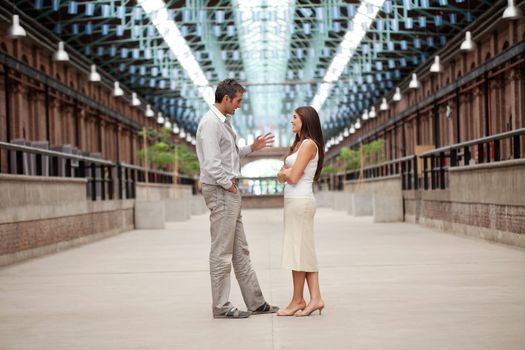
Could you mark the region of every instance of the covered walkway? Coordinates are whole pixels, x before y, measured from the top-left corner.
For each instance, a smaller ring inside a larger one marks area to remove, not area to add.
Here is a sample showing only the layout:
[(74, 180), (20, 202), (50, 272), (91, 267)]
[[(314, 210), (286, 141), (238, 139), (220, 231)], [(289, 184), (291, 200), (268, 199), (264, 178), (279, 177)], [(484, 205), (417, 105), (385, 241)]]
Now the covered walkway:
[[(322, 207), (318, 212), (316, 226), (322, 292), (327, 306), (323, 315), (304, 318), (282, 318), (271, 315), (253, 316), (246, 320), (213, 320), (210, 311), (210, 292), (207, 260), (209, 240), (207, 215), (193, 216), (189, 221), (168, 224), (166, 230), (134, 231), (56, 254), (17, 264), (0, 270), (0, 349), (389, 349), (524, 349), (525, 338), (525, 250), (439, 232), (412, 224), (373, 224), (371, 218), (357, 218)], [(254, 263), (267, 300), (285, 307), (291, 292), (290, 274), (280, 268), (282, 212), (278, 209), (244, 210), (244, 219)], [(245, 308), (235, 282), (232, 286), (232, 300), (237, 306)]]

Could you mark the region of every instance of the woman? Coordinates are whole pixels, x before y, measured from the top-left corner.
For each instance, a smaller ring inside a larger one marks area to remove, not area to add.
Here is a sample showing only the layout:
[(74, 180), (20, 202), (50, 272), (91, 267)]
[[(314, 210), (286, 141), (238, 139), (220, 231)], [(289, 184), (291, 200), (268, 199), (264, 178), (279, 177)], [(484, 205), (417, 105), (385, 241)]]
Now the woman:
[[(282, 267), (291, 270), (294, 289), (292, 300), (287, 307), (278, 311), (277, 316), (308, 316), (317, 309), (321, 313), (325, 305), (321, 297), (318, 278), (318, 271), (314, 240), (313, 223), (316, 206), (312, 187), (313, 181), (318, 181), (323, 164), (324, 156), (324, 142), (319, 117), (315, 109), (309, 106), (298, 107), (293, 114), (292, 122), (292, 130), (296, 134), (295, 139), (285, 159), (285, 164), (277, 176), (281, 183), (286, 183), (284, 193), (284, 230)], [(310, 301), (307, 306), (303, 296), (305, 279), (308, 284), (310, 295)]]

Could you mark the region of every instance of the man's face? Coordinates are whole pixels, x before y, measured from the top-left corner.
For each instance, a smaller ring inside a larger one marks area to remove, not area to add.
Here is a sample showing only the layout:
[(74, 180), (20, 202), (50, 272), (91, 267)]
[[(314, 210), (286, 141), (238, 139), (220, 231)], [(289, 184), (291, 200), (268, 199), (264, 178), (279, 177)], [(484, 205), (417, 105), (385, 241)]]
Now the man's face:
[(243, 96), (243, 92), (237, 92), (234, 98), (230, 100), (230, 97), (226, 95), (224, 98), (225, 104), (225, 109), (227, 114), (233, 115), (235, 112), (235, 110), (239, 108), (242, 102)]

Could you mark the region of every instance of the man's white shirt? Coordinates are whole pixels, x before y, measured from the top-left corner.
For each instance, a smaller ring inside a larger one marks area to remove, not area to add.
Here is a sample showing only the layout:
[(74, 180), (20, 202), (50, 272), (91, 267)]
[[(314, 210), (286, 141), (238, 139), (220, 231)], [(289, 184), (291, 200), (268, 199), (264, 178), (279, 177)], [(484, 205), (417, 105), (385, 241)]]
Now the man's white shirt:
[(230, 123), (231, 115), (224, 116), (216, 107), (212, 105), (207, 113), (205, 113), (198, 126), (196, 137), (196, 144), (197, 154), (200, 164), (200, 179), (202, 183), (213, 185), (218, 185), (226, 189), (232, 188), (232, 179), (240, 177), (240, 158), (252, 152), (251, 146), (237, 148), (237, 136)]

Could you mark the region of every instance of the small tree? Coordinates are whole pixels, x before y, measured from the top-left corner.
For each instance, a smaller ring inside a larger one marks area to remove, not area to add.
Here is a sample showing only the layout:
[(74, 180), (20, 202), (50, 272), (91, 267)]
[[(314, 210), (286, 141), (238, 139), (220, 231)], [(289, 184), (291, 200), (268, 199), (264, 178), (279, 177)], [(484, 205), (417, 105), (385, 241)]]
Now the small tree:
[(147, 150), (141, 149), (137, 152), (140, 159), (144, 160), (146, 153), (147, 155), (147, 161), (150, 168), (154, 167), (161, 170), (167, 170), (170, 165), (174, 163), (175, 157), (174, 151), (175, 149), (175, 144), (170, 139), (171, 129), (164, 128), (159, 131), (149, 128), (144, 131), (139, 132), (139, 136), (146, 137), (147, 143)]
[(361, 145), (361, 149), (363, 156), (363, 167), (365, 167), (385, 161), (384, 144), (384, 139), (378, 139), (366, 144)]
[(148, 144), (147, 151), (141, 148), (138, 152), (138, 157), (144, 160), (146, 152), (148, 164), (155, 165), (157, 169), (168, 171), (172, 166), (177, 167), (177, 171), (182, 174), (191, 175), (191, 176), (199, 172), (199, 164), (195, 154), (186, 144), (175, 144), (171, 139), (171, 129), (167, 128), (164, 128), (159, 131), (152, 129), (147, 129), (144, 136), (144, 132), (140, 132), (139, 135), (147, 138)]
[(188, 146), (184, 144), (179, 144), (181, 145), (177, 145), (175, 155), (175, 161), (178, 167), (178, 171), (182, 174), (191, 176), (196, 175), (200, 172), (200, 168), (198, 160), (195, 154)]
[(377, 139), (375, 140), (368, 145), (370, 145), (371, 163), (374, 164), (380, 163), (385, 161), (384, 139)]
[(342, 161), (342, 168), (343, 172), (345, 170), (350, 171), (359, 169), (360, 165), (360, 158), (359, 151), (354, 149), (347, 148), (343, 148), (340, 153), (340, 155), (336, 158), (341, 161)]
[(335, 169), (332, 165), (327, 165), (323, 167), (321, 173), (322, 175), (326, 175), (335, 173), (336, 170)]

